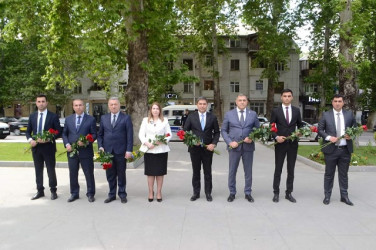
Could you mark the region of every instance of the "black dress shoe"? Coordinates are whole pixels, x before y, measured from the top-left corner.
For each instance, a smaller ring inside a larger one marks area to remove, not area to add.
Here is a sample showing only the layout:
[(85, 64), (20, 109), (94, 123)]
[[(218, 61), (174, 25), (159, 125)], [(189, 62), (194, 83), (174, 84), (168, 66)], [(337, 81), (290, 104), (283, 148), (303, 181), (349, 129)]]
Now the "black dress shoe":
[(279, 194), (274, 194), (272, 201), (276, 203), (280, 202), (279, 201)]
[(109, 197), (103, 202), (105, 203), (109, 203), (117, 199), (114, 197)]
[(211, 195), (212, 194), (207, 193), (206, 196), (207, 201), (209, 202), (213, 201), (213, 199)]
[(71, 196), (67, 201), (68, 202), (72, 202), (79, 198), (78, 196), (72, 195)]
[(157, 197), (157, 202), (162, 202), (162, 197), (158, 199)]
[(51, 195), (51, 200), (54, 200), (58, 198), (57, 193), (56, 192), (52, 192)]
[(348, 205), (353, 206), (354, 204), (350, 201), (348, 197), (341, 197), (341, 202), (343, 202)]
[(31, 200), (35, 200), (45, 196), (44, 192), (37, 192), (31, 199)]
[(296, 203), (296, 199), (290, 194), (292, 193), (286, 193), (286, 194), (285, 198), (291, 202), (294, 203)]
[(200, 199), (200, 195), (198, 194), (194, 194), (190, 199), (190, 201), (194, 201), (198, 199), (199, 197)]
[(88, 199), (88, 201), (92, 203), (92, 202), (96, 201), (95, 200), (94, 196), (89, 196)]
[(227, 200), (229, 202), (233, 202), (235, 198), (235, 195), (234, 194), (230, 194)]
[(253, 197), (249, 194), (247, 195), (245, 195), (245, 199), (249, 200), (248, 201), (253, 203), (254, 201)]
[(121, 203), (127, 203), (127, 198), (126, 197), (122, 197), (121, 199)]
[(323, 204), (328, 205), (330, 202), (330, 197), (325, 197), (323, 201)]

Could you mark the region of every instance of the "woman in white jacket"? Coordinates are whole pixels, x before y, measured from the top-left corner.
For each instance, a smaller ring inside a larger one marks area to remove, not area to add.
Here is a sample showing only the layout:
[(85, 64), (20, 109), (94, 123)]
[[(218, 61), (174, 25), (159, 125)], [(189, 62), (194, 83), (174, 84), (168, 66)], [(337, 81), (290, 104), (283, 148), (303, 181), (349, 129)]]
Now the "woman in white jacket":
[(154, 200), (154, 182), (157, 181), (157, 201), (162, 202), (162, 195), (161, 193), (164, 177), (167, 173), (167, 169), (168, 153), (170, 150), (168, 143), (171, 138), (171, 130), (167, 119), (164, 119), (160, 103), (154, 102), (149, 109), (148, 116), (143, 119), (139, 132), (139, 138), (142, 144), (139, 151), (145, 152), (144, 157), (144, 165), (145, 167), (144, 172), (147, 177), (148, 186), (149, 190), (148, 201), (151, 202)]

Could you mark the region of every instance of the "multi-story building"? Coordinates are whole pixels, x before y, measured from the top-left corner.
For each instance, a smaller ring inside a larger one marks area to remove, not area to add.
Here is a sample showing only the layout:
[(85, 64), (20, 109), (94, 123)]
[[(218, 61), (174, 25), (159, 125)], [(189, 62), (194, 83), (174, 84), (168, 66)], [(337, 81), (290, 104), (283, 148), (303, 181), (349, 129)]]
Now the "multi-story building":
[[(223, 113), (235, 107), (235, 102), (236, 96), (240, 93), (246, 94), (250, 100), (250, 107), (260, 115), (266, 114), (266, 103), (268, 82), (266, 78), (260, 78), (264, 69), (262, 66), (252, 62), (259, 48), (256, 40), (258, 35), (253, 34), (249, 35), (239, 36), (235, 38), (227, 38), (227, 52), (223, 54), (219, 55), (218, 61), (219, 69), (219, 81)], [(211, 57), (207, 56), (204, 60), (200, 60), (195, 54), (184, 53), (181, 58), (181, 62), (176, 62), (174, 66), (178, 66), (181, 63), (187, 64), (189, 70), (188, 74), (199, 79), (198, 83), (189, 82), (179, 83), (174, 86), (174, 90), (179, 93), (181, 99), (174, 102), (177, 104), (194, 104), (197, 97), (202, 96), (206, 97), (210, 102), (214, 102), (213, 80), (212, 75), (208, 68), (212, 63)], [(290, 55), (287, 64), (277, 64), (276, 68), (280, 74), (279, 79), (279, 84), (275, 89), (275, 93), (274, 100), (276, 104), (281, 102), (280, 97), (281, 90), (285, 88), (289, 88), (296, 94), (294, 100), (293, 105), (299, 106), (299, 56), (295, 49), (291, 48)]]

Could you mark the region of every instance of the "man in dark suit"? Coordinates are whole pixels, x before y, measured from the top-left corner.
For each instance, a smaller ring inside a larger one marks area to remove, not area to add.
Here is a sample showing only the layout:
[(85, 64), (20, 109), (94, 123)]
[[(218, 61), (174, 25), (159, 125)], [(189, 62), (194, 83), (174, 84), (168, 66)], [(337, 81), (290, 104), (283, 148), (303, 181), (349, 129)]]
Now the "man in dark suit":
[[(57, 115), (47, 110), (48, 103), (46, 95), (38, 95), (36, 99), (36, 104), (38, 111), (30, 115), (29, 118), (26, 134), (27, 139), (32, 148), (32, 153), (35, 169), (36, 176), (37, 192), (31, 199), (34, 200), (44, 196), (43, 175), (44, 164), (46, 165), (49, 181), (49, 185), (51, 193), (51, 200), (57, 199), (57, 181), (55, 169), (56, 161), (55, 152), (56, 154), (56, 144), (55, 139), (59, 137), (62, 131), (60, 126), (59, 119)], [(32, 136), (49, 130), (50, 128), (58, 131), (58, 135), (55, 135), (52, 141), (45, 141), (40, 139), (34, 140)]]
[[(81, 164), (86, 180), (87, 188), (87, 193), (86, 193), (89, 202), (94, 202), (95, 189), (94, 170), (94, 165), (93, 158), (94, 154), (93, 149), (93, 145), (90, 141), (86, 146), (82, 141), (78, 141), (80, 135), (86, 136), (91, 133), (93, 140), (97, 138), (95, 118), (89, 115), (84, 113), (85, 108), (83, 100), (77, 99), (73, 101), (73, 108), (76, 113), (69, 116), (65, 119), (65, 124), (62, 137), (63, 138), (63, 142), (67, 150), (68, 162), (70, 177), (70, 187), (71, 197), (66, 201), (72, 202), (79, 198), (80, 187), (78, 181), (79, 164)], [(80, 146), (76, 154), (71, 157), (69, 153), (73, 151), (72, 145), (77, 142), (78, 146)]]
[(285, 140), (286, 137), (291, 135), (296, 129), (302, 127), (303, 125), (299, 108), (292, 106), (291, 103), (293, 99), (293, 92), (289, 89), (283, 89), (281, 95), (282, 105), (275, 108), (272, 111), (270, 123), (276, 123), (277, 133), (273, 132), (273, 136), (278, 143), (275, 146), (275, 168), (273, 184), (273, 190), (274, 194), (273, 198), (273, 202), (279, 202), (280, 183), (282, 170), (285, 159), (287, 154), (287, 170), (286, 193), (285, 198), (291, 202), (295, 203), (296, 199), (292, 196), (294, 176), (294, 171), (298, 148), (298, 141)]
[(117, 183), (118, 185), (118, 194), (122, 203), (127, 203), (126, 182), (126, 159), (131, 159), (133, 147), (133, 127), (130, 116), (120, 112), (120, 103), (117, 97), (111, 97), (108, 102), (110, 113), (102, 116), (101, 118), (100, 127), (98, 134), (98, 144), (99, 150), (111, 153), (114, 157), (112, 167), (106, 170), (106, 175), (110, 190), (107, 199), (103, 202), (108, 203), (116, 199), (116, 195)]
[[(222, 136), (227, 145), (232, 148), (228, 148), (229, 154), (229, 172), (228, 185), (230, 194), (227, 200), (231, 202), (235, 199), (236, 191), (236, 174), (241, 157), (243, 163), (245, 175), (245, 185), (244, 189), (245, 197), (249, 202), (255, 202), (251, 195), (252, 189), (252, 175), (253, 155), (255, 148), (255, 143), (248, 137), (254, 128), (258, 128), (260, 126), (257, 114), (253, 111), (247, 108), (248, 100), (244, 94), (239, 94), (236, 99), (236, 108), (227, 112), (224, 119), (221, 130)], [(244, 143), (238, 144), (240, 140), (244, 140)]]
[(188, 116), (183, 127), (185, 131), (191, 131), (200, 138), (203, 144), (207, 145), (207, 147), (203, 147), (199, 145), (191, 147), (189, 149), (192, 164), (193, 174), (192, 181), (193, 191), (193, 195), (190, 200), (194, 201), (200, 197), (201, 182), (200, 181), (201, 177), (200, 173), (202, 164), (203, 168), (205, 185), (205, 193), (207, 201), (212, 202), (212, 165), (213, 151), (219, 140), (220, 134), (218, 120), (214, 114), (207, 112), (208, 102), (205, 97), (199, 97), (197, 100), (197, 104), (198, 110)]
[[(319, 121), (318, 130), (319, 135), (323, 138), (325, 143), (332, 142), (332, 143), (321, 149), (325, 157), (325, 168), (324, 187), (325, 197), (323, 201), (325, 205), (329, 205), (332, 191), (336, 166), (338, 166), (339, 186), (340, 187), (341, 201), (352, 206), (353, 204), (348, 197), (348, 171), (351, 158), (351, 154), (353, 151), (353, 143), (351, 139), (352, 138), (345, 134), (346, 128), (356, 126), (356, 122), (352, 112), (342, 109), (344, 104), (343, 95), (335, 94), (332, 100), (333, 109), (323, 113), (322, 119)], [(340, 139), (338, 138), (345, 135), (344, 139)]]

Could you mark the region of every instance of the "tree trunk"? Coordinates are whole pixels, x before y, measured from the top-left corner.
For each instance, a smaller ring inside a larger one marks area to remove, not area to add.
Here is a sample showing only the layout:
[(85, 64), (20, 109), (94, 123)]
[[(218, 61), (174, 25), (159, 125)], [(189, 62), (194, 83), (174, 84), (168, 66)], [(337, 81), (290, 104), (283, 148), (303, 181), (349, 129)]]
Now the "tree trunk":
[(340, 93), (344, 95), (345, 103), (345, 108), (353, 111), (354, 113), (356, 110), (356, 95), (357, 91), (355, 83), (354, 72), (354, 61), (353, 46), (351, 40), (352, 36), (350, 24), (352, 20), (351, 0), (347, 0), (345, 9), (340, 12), (340, 20), (342, 32), (340, 32), (340, 45), (339, 50), (341, 61), (340, 59), (339, 80), (339, 85)]
[(222, 112), (222, 104), (220, 91), (219, 72), (218, 68), (219, 70), (218, 62), (219, 64), (218, 57), (218, 38), (216, 30), (216, 25), (217, 24), (213, 23), (212, 37), (213, 53), (213, 68), (214, 94), (214, 113), (216, 116), (218, 120), (219, 124), (222, 124), (223, 119)]
[(135, 34), (130, 26), (136, 18), (138, 23), (142, 21), (138, 15), (136, 14), (142, 12), (143, 8), (143, 1), (135, 0), (131, 2), (131, 7), (132, 13), (128, 19), (128, 31), (130, 31), (132, 35), (128, 45), (128, 54), (127, 56), (129, 68), (129, 75), (128, 84), (125, 93), (126, 111), (131, 117), (133, 125), (134, 135), (134, 145), (141, 144), (138, 135), (139, 130), (143, 117), (147, 116), (148, 106), (148, 74), (144, 67), (148, 60), (148, 53), (147, 34), (145, 30), (142, 30)]
[(326, 104), (326, 87), (325, 87), (327, 83), (328, 75), (329, 56), (330, 34), (330, 29), (328, 25), (325, 26), (324, 40), (324, 44), (323, 61), (323, 73), (324, 77), (320, 79), (322, 79), (320, 92), (321, 92), (320, 106), (319, 110), (318, 119), (321, 119), (322, 114), (324, 111)]
[(268, 87), (267, 94), (266, 111), (266, 117), (267, 117), (269, 121), (271, 117), (271, 113), (274, 106), (274, 85), (273, 78), (268, 78)]

